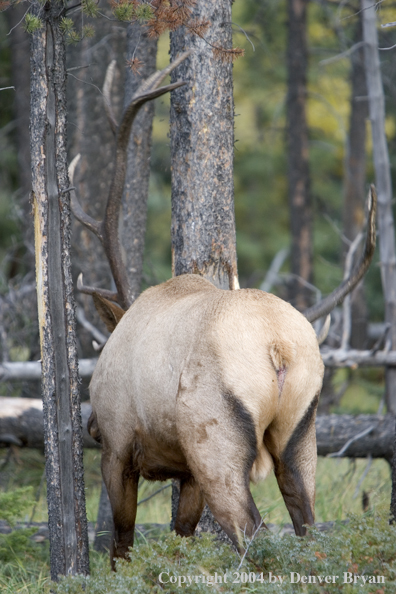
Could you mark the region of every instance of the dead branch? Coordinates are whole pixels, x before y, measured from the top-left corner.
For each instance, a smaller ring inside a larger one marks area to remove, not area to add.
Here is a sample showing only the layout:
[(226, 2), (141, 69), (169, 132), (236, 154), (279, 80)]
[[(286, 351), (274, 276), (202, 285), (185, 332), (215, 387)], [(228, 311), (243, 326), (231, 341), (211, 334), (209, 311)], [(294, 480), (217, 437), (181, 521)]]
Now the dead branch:
[(362, 256), (352, 272), (349, 278), (344, 280), (334, 291), (319, 303), (315, 305), (303, 312), (306, 318), (311, 322), (327, 314), (339, 304), (342, 302), (346, 295), (350, 293), (364, 275), (368, 268), (372, 259), (374, 253), (376, 242), (376, 236), (375, 219), (377, 204), (377, 197), (374, 185), (371, 185), (368, 200), (368, 216), (365, 245)]
[(100, 331), (86, 318), (83, 310), (81, 307), (77, 307), (76, 312), (76, 318), (79, 323), (90, 333), (95, 340), (99, 342), (100, 345), (105, 345), (103, 344), (107, 341), (107, 337)]
[(334, 367), (339, 368), (348, 367), (354, 369), (360, 366), (368, 367), (391, 366), (396, 366), (396, 351), (389, 351), (383, 350), (374, 352), (373, 350), (338, 349), (323, 349), (321, 353), (324, 364), (328, 367)]

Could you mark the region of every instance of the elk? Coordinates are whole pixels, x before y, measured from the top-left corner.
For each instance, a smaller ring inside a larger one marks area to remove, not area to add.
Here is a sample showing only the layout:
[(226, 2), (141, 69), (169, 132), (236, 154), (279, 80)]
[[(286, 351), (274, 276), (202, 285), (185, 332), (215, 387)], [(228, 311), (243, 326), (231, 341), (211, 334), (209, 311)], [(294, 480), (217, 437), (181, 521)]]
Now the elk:
[[(221, 290), (199, 275), (182, 275), (147, 290), (132, 303), (118, 238), (118, 217), (125, 174), (126, 148), (133, 120), (141, 104), (184, 83), (157, 88), (161, 81), (186, 55), (183, 55), (166, 69), (154, 75), (142, 84), (125, 113), (117, 132), (116, 166), (103, 222), (96, 222), (85, 214), (72, 191), (72, 208), (76, 217), (99, 237), (110, 262), (117, 289), (115, 293), (84, 286), (80, 277), (78, 285), (80, 290), (93, 296), (97, 308), (111, 335), (100, 356), (90, 384), (92, 412), (88, 425), (90, 434), (102, 445), (102, 472), (112, 506), (114, 533), (110, 555), (113, 569), (115, 557), (126, 558), (133, 543), (139, 476), (152, 480), (180, 479), (180, 496), (175, 525), (176, 533), (185, 536), (192, 536), (206, 502), (220, 525), (239, 549), (243, 549), (242, 536), (251, 537), (263, 523), (249, 490), (249, 482), (264, 479), (273, 468), (297, 535), (305, 535), (305, 524), (314, 524), (316, 453), (315, 417), (324, 368), (316, 335), (310, 322), (327, 314), (353, 289), (367, 270), (375, 248), (376, 191), (371, 185), (365, 249), (352, 274), (328, 297), (302, 314), (285, 301), (256, 289)], [(71, 185), (76, 163), (75, 159), (70, 168)]]

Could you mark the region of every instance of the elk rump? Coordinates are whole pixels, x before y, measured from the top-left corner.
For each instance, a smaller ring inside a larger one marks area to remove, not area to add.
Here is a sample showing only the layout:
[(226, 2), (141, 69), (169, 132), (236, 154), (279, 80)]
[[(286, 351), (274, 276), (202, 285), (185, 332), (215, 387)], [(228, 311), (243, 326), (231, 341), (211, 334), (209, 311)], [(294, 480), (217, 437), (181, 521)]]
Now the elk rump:
[(90, 384), (90, 393), (93, 412), (89, 422), (90, 434), (102, 444), (102, 472), (112, 506), (115, 531), (110, 553), (113, 566), (115, 557), (126, 557), (133, 540), (139, 475), (149, 480), (181, 479), (180, 498), (175, 527), (177, 534), (192, 536), (206, 502), (221, 526), (239, 548), (243, 550), (243, 538), (252, 536), (262, 522), (249, 488), (249, 481), (263, 479), (273, 467), (282, 494), (298, 535), (304, 535), (304, 524), (314, 523), (316, 455), (315, 414), (324, 370), (315, 333), (310, 323), (289, 304), (274, 296), (255, 289), (228, 291), (220, 290), (198, 275), (182, 275), (145, 291), (133, 304), (119, 322), (101, 354)]

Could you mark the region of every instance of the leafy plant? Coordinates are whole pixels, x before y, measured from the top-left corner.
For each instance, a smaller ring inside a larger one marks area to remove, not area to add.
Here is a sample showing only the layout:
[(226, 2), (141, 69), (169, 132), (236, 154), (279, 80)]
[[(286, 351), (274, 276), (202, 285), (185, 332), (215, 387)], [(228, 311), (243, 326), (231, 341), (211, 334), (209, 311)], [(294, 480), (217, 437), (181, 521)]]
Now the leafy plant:
[(32, 494), (33, 492), (33, 487), (22, 487), (12, 491), (0, 493), (0, 520), (5, 520), (11, 528), (11, 532), (4, 534), (0, 534), (0, 562), (6, 564), (17, 561), (19, 563), (35, 556), (42, 557), (43, 547), (38, 546), (31, 538), (36, 531), (36, 528), (23, 528), (13, 529), (17, 521), (21, 519), (26, 511), (32, 506), (33, 500)]

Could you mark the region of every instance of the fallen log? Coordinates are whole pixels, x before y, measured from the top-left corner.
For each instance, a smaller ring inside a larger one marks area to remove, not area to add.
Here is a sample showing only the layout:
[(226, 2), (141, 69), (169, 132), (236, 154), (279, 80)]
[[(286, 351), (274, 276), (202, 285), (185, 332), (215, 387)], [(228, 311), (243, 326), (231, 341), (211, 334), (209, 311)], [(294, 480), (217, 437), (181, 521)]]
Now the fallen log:
[[(41, 380), (41, 361), (27, 361), (23, 362), (4, 362), (0, 363), (0, 381), (4, 382), (9, 381), (16, 381), (37, 380)], [(79, 374), (81, 378), (90, 378), (95, 368), (97, 362), (97, 358), (90, 359), (79, 359)]]
[(317, 417), (316, 422), (317, 450), (320, 456), (362, 458), (370, 455), (374, 458), (385, 458), (390, 462), (392, 458), (395, 435), (395, 418), (392, 414), (382, 415), (371, 414), (351, 415), (343, 415), (331, 414)]
[[(395, 432), (395, 418), (391, 415), (331, 415), (317, 416), (316, 424), (318, 456), (339, 456), (357, 458), (370, 455), (374, 458), (385, 458), (391, 461)], [(42, 422), (43, 424), (42, 401), (38, 399), (0, 397), (0, 446), (14, 445), (39, 449), (44, 449)], [(82, 415), (84, 448), (92, 448), (99, 446), (90, 436), (86, 428), (91, 409), (90, 403), (82, 403), (81, 409)]]
[[(396, 351), (382, 351), (343, 349), (332, 349), (322, 348), (321, 353), (324, 364), (328, 367), (343, 368), (347, 367), (354, 368), (361, 367), (396, 366)], [(4, 362), (0, 363), (0, 382), (13, 381), (41, 380), (41, 361), (27, 361), (25, 362)], [(90, 378), (97, 363), (97, 358), (79, 359), (79, 374), (81, 378)]]
[[(12, 397), (0, 397), (0, 446), (15, 445), (21, 447), (27, 447), (35, 449), (44, 449), (43, 418), (43, 407), (41, 399), (36, 399)], [(99, 447), (97, 443), (92, 439), (87, 430), (87, 424), (91, 409), (90, 403), (82, 403), (81, 410), (83, 433), (83, 448), (92, 448)]]

